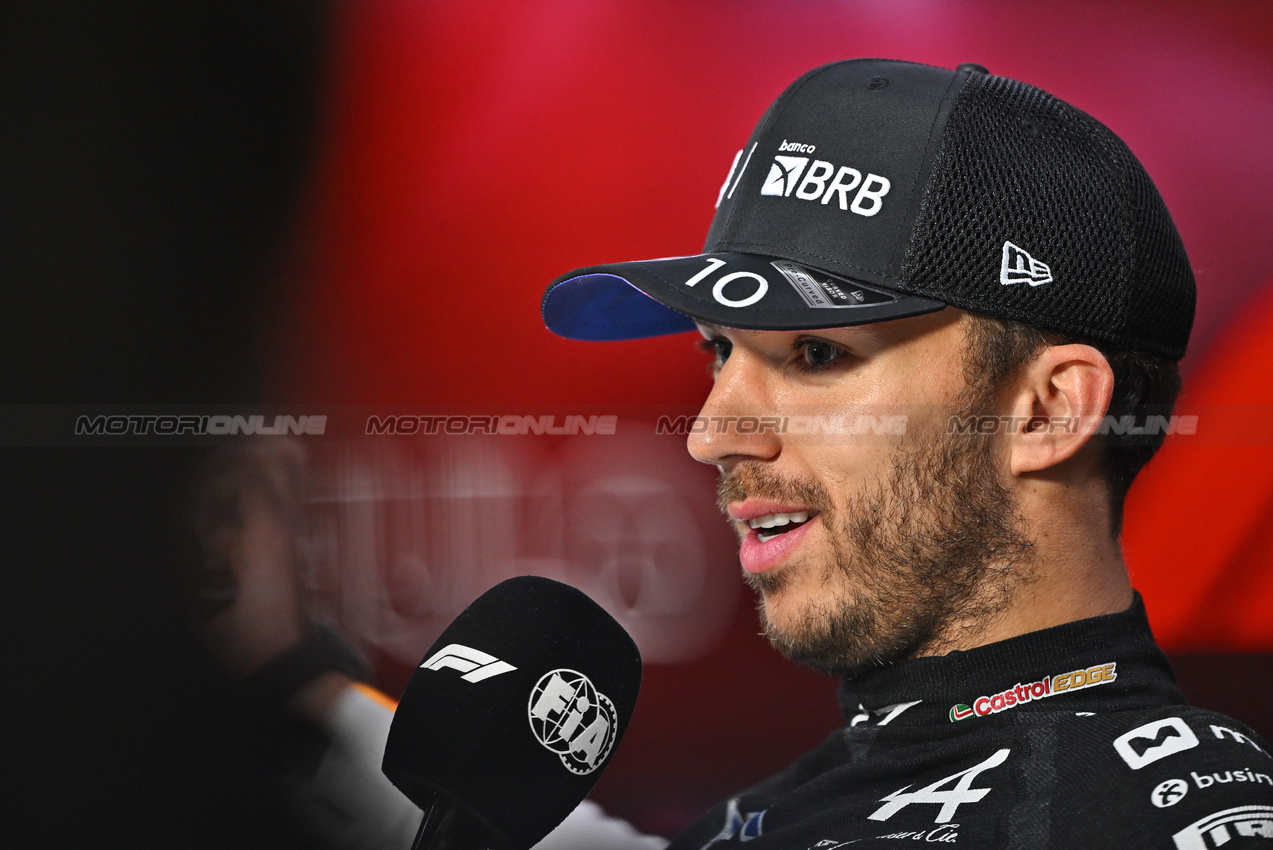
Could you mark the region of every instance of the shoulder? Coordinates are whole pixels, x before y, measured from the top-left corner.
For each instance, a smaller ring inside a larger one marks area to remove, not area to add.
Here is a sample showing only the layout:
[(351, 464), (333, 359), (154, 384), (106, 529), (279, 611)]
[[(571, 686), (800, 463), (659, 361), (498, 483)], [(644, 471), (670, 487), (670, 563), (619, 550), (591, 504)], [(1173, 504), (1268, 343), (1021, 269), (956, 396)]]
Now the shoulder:
[(1268, 744), (1247, 726), (1230, 717), (1195, 707), (1179, 705), (1144, 710), (1065, 718), (1056, 725), (1056, 786), (1053, 798), (1062, 821), (1053, 824), (1055, 836), (1091, 846), (1149, 846), (1210, 847), (1225, 843), (1231, 836), (1273, 837), (1273, 759)]

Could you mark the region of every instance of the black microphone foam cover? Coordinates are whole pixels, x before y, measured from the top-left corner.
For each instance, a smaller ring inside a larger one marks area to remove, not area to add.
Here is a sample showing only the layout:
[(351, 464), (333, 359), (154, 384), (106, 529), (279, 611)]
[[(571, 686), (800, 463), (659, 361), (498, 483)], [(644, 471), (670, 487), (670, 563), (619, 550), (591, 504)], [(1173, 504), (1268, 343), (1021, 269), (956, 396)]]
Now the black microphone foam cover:
[(526, 576), (503, 581), (473, 602), (439, 637), (405, 687), (390, 729), (382, 769), (391, 782), (422, 809), (438, 798), (467, 810), (487, 826), (493, 839), (509, 850), (528, 850), (563, 820), (588, 793), (608, 763), (631, 718), (640, 686), (641, 662), (638, 649), (626, 631), (596, 603), (575, 588), (546, 578)]

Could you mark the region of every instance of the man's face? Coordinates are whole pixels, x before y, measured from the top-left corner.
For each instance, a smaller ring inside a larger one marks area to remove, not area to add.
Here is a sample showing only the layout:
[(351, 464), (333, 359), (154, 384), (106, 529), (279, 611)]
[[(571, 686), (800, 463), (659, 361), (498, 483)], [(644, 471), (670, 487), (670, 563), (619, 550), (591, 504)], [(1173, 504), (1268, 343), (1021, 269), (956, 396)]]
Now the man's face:
[(1021, 572), (1012, 568), (1031, 556), (1025, 527), (999, 477), (998, 445), (989, 438), (949, 433), (949, 417), (996, 412), (991, 389), (967, 386), (964, 354), (966, 314), (950, 309), (935, 314), (860, 327), (804, 332), (757, 332), (702, 326), (715, 357), (716, 383), (701, 413), (710, 427), (689, 437), (691, 454), (720, 468), (719, 501), (738, 532), (745, 580), (757, 592), (767, 636), (789, 658), (826, 671), (844, 672), (956, 647), (990, 623), (1019, 583)]

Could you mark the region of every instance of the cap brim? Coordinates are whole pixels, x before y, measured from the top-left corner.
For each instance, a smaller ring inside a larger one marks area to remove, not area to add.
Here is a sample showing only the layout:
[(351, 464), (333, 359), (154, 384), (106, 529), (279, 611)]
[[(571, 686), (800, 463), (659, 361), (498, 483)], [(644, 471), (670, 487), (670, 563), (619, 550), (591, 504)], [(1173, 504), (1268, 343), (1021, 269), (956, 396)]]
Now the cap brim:
[(552, 282), (545, 293), (541, 308), (544, 321), (551, 331), (566, 338), (591, 341), (621, 340), (664, 335), (693, 330), (696, 322), (734, 328), (758, 330), (795, 330), (840, 327), (874, 323), (937, 311), (947, 305), (935, 300), (901, 293), (878, 285), (834, 275), (801, 262), (746, 253), (716, 253), (578, 268)]

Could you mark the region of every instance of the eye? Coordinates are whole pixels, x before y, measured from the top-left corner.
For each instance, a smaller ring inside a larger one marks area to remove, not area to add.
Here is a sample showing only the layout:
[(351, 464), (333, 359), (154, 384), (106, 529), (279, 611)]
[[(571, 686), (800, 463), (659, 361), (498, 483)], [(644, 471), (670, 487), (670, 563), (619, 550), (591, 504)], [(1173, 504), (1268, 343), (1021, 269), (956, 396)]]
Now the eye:
[(699, 348), (714, 357), (712, 367), (714, 371), (719, 370), (728, 359), (732, 350), (732, 342), (725, 337), (716, 337), (699, 343)]
[(811, 371), (818, 371), (827, 367), (844, 356), (845, 352), (838, 347), (824, 340), (818, 339), (803, 339), (797, 341), (796, 345), (801, 368)]

